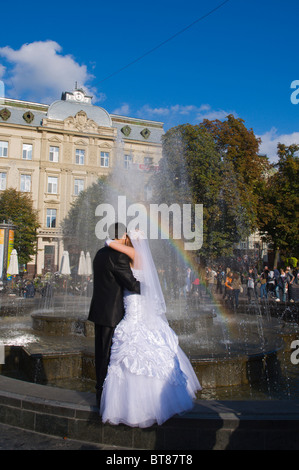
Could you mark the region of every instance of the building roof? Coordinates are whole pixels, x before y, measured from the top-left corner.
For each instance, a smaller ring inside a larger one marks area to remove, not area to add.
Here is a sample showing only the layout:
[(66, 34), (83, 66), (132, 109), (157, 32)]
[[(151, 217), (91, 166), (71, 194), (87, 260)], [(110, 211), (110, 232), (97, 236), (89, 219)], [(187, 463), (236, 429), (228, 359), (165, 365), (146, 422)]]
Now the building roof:
[[(38, 106), (38, 104), (32, 103), (16, 100), (11, 100), (5, 99), (1, 107), (0, 103), (0, 123), (2, 122), (20, 125), (29, 125), (35, 127), (40, 126), (43, 118), (47, 117), (47, 108), (43, 105)], [(8, 110), (8, 117), (2, 117), (2, 111)]]
[(48, 119), (62, 120), (62, 121), (71, 116), (75, 116), (80, 110), (86, 112), (88, 118), (96, 122), (99, 126), (108, 127), (112, 127), (112, 121), (110, 116), (108, 112), (104, 109), (100, 107), (89, 104), (83, 103), (79, 103), (72, 101), (68, 101), (60, 100), (56, 101), (49, 106), (47, 116)]
[[(162, 122), (117, 115), (109, 114), (104, 108), (91, 104), (91, 99), (87, 102), (78, 102), (73, 97), (73, 93), (66, 92), (62, 94), (62, 99), (55, 101), (49, 105), (10, 99), (4, 99), (4, 103), (0, 103), (0, 124), (2, 123), (39, 127), (43, 125), (43, 119), (64, 120), (71, 116), (75, 116), (80, 111), (84, 111), (89, 119), (93, 120), (96, 124), (102, 127), (112, 127), (117, 129), (118, 139), (125, 141), (134, 141), (147, 142), (153, 144), (161, 144), (161, 138), (164, 133)], [(8, 113), (1, 113), (8, 109)], [(71, 95), (72, 99), (66, 97)]]

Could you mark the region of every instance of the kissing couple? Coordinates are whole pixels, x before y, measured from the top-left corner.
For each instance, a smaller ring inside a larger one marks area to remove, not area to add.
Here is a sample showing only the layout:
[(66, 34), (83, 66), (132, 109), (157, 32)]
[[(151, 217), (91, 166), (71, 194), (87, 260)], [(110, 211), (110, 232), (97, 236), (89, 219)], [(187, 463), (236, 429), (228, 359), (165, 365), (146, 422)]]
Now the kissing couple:
[(160, 425), (174, 415), (183, 413), (193, 408), (197, 391), (202, 389), (188, 358), (179, 346), (178, 337), (169, 325), (166, 316), (166, 305), (147, 238), (143, 231), (137, 229), (127, 232), (123, 224), (114, 224), (112, 238), (105, 241), (105, 246), (96, 253), (93, 263), (94, 286), (88, 319), (95, 323), (95, 360), (97, 400), (103, 422), (116, 425), (121, 423), (134, 427), (148, 427), (156, 423)]

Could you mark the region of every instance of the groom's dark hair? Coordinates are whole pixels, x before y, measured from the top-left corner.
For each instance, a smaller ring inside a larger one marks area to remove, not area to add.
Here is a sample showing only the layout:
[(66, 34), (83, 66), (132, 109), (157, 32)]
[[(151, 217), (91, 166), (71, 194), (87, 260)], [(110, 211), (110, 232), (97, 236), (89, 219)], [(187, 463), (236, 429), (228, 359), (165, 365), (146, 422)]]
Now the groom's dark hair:
[(127, 231), (126, 227), (124, 224), (120, 223), (115, 223), (110, 226), (108, 230), (109, 236), (112, 239), (121, 239), (123, 236)]

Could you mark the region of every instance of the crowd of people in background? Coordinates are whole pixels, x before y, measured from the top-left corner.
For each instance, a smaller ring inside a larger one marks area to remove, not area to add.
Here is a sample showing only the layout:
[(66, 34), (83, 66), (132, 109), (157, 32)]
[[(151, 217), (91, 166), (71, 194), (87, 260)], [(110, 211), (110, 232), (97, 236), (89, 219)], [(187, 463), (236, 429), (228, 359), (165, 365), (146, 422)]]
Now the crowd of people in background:
[(207, 266), (204, 270), (200, 270), (196, 273), (188, 267), (186, 272), (186, 276), (183, 291), (183, 296), (197, 296), (202, 297), (202, 293), (218, 294), (220, 298), (230, 306), (236, 309), (239, 307), (239, 298), (240, 294), (244, 294), (250, 304), (260, 300), (265, 300), (272, 299), (277, 302), (294, 302), (294, 285), (299, 283), (299, 275), (298, 268), (292, 269), (289, 265), (284, 269), (275, 267), (271, 270), (267, 265), (260, 273), (256, 266), (250, 267), (246, 270), (234, 270), (229, 267), (218, 266), (216, 269), (214, 266)]
[(92, 276), (83, 277), (81, 276), (65, 276), (55, 273), (48, 272), (44, 276), (40, 275), (34, 276), (30, 278), (21, 275), (15, 276), (13, 284), (9, 283), (0, 287), (0, 291), (3, 293), (13, 292), (17, 295), (26, 299), (33, 298), (37, 295), (41, 297), (52, 297), (56, 294), (79, 295), (91, 296), (93, 285)]
[[(238, 309), (240, 294), (250, 303), (254, 303), (260, 299), (261, 301), (271, 299), (277, 302), (294, 302), (294, 286), (299, 284), (299, 269), (288, 267), (279, 269), (275, 266), (272, 270), (267, 265), (260, 272), (256, 266), (238, 262), (233, 266), (207, 266), (203, 268), (193, 269), (187, 267), (185, 271), (178, 268), (176, 272), (171, 272), (172, 276), (167, 276), (164, 270), (158, 269), (161, 284), (166, 300), (184, 296), (187, 300), (200, 301), (205, 293), (215, 295), (231, 308)], [(82, 279), (78, 276), (67, 278), (56, 273), (48, 273), (44, 276), (35, 276), (31, 279), (23, 278), (15, 279), (14, 285), (19, 295), (25, 298), (33, 298), (37, 294), (44, 298), (57, 294), (80, 295), (90, 296), (92, 291), (92, 276)], [(0, 292), (4, 293), (4, 286), (0, 286)], [(174, 277), (172, 282), (169, 277)]]

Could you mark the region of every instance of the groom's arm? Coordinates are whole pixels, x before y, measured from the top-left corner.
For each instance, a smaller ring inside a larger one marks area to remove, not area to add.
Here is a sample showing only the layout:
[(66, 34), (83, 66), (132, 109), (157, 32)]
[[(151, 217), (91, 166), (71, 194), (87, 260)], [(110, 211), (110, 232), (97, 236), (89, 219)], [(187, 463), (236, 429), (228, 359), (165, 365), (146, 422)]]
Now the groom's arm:
[(130, 262), (129, 257), (121, 253), (120, 253), (114, 266), (113, 272), (120, 285), (124, 288), (128, 289), (130, 291), (140, 294), (140, 282), (136, 280), (134, 276), (130, 267)]

